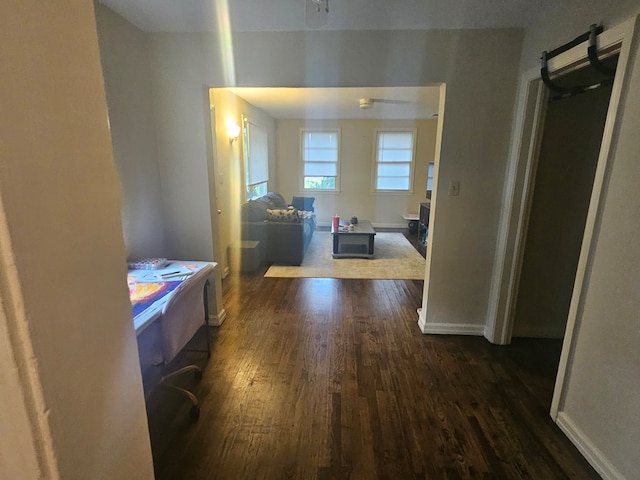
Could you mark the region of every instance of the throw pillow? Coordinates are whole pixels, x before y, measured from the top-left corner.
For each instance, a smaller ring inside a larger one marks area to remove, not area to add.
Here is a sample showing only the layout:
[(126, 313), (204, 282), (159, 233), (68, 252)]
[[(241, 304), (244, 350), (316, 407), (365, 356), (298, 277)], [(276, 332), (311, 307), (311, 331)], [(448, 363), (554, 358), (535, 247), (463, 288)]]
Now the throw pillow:
[(291, 205), (299, 210), (314, 212), (314, 207), (313, 205), (316, 197), (294, 196), (293, 195)]
[(295, 209), (267, 209), (267, 220), (277, 222), (299, 222), (298, 211)]

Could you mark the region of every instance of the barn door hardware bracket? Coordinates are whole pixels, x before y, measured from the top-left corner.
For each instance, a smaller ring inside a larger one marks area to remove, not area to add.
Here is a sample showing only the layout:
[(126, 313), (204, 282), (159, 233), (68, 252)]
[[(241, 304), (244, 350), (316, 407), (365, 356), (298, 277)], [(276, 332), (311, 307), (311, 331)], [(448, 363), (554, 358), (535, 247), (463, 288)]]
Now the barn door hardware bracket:
[(552, 81), (549, 75), (548, 68), (549, 52), (543, 51), (541, 58), (541, 77), (545, 85), (553, 92), (561, 96), (567, 96), (574, 95), (578, 93), (582, 90), (583, 86), (567, 87), (562, 86), (558, 85)]
[[(604, 27), (592, 24), (589, 31), (584, 33), (573, 40), (565, 44), (550, 51), (543, 51), (541, 58), (541, 78), (547, 87), (556, 94), (556, 98), (562, 98), (575, 95), (593, 89), (612, 84), (615, 68), (606, 67), (599, 59), (597, 53), (597, 36), (604, 31)], [(586, 41), (590, 42), (587, 51), (590, 64), (595, 70), (609, 78), (591, 85), (583, 85), (567, 87), (559, 85), (550, 78), (548, 67), (548, 61), (557, 56)]]
[(604, 75), (611, 77), (615, 76), (616, 68), (612, 68), (607, 66), (602, 63), (598, 57), (597, 42), (598, 28), (603, 29), (594, 24), (593, 24), (590, 27), (589, 37), (588, 56), (591, 65), (595, 70)]

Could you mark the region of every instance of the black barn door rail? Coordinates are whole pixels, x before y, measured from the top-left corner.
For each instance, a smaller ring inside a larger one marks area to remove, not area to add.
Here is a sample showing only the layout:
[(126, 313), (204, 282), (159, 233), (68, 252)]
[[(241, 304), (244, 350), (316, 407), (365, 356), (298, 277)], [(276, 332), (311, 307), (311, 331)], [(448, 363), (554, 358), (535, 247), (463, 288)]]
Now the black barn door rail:
[[(607, 66), (602, 63), (598, 57), (597, 46), (597, 36), (604, 31), (603, 26), (592, 24), (589, 31), (580, 35), (573, 40), (565, 44), (550, 51), (543, 51), (541, 57), (541, 77), (546, 86), (560, 98), (576, 95), (583, 92), (611, 84), (615, 75), (616, 69)], [(553, 82), (549, 76), (548, 65), (548, 61), (557, 56), (586, 41), (589, 42), (587, 53), (591, 67), (599, 73), (607, 77), (601, 81), (590, 85), (566, 86), (561, 86)]]

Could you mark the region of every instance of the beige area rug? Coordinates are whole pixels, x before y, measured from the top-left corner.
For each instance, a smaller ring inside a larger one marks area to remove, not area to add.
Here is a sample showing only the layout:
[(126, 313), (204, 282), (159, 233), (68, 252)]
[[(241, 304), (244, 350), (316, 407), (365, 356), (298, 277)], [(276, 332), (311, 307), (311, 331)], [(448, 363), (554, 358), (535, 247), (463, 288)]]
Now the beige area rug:
[(425, 260), (415, 249), (402, 233), (393, 233), (383, 232), (375, 234), (374, 249), (375, 258), (371, 259), (353, 258), (332, 259), (332, 235), (328, 232), (316, 231), (309, 246), (301, 266), (278, 265), (274, 264), (265, 272), (265, 277), (284, 277), (295, 278), (302, 277), (325, 278), (378, 279), (394, 279), (423, 280), (425, 275)]

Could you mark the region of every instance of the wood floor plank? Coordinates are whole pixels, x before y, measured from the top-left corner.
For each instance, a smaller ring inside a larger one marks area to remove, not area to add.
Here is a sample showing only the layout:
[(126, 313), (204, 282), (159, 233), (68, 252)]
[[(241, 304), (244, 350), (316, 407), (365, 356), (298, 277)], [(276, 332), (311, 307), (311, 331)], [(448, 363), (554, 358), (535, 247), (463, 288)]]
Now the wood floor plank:
[[(188, 418), (189, 406), (178, 396), (163, 389), (152, 393), (147, 404), (156, 475), (159, 480), (238, 479), (524, 479), (600, 478), (548, 416), (561, 342), (545, 340), (515, 340), (511, 346), (493, 346), (480, 337), (424, 336), (418, 330), (416, 309), (421, 305), (423, 281), (406, 281), (264, 278), (258, 274), (231, 275), (223, 281), (223, 295), (227, 318), (223, 326), (210, 329), (213, 351), (210, 359), (196, 353), (181, 353), (170, 368), (194, 362), (205, 368), (202, 381), (186, 380), (201, 400), (201, 416), (195, 423)], [(204, 342), (204, 328), (192, 342)]]

